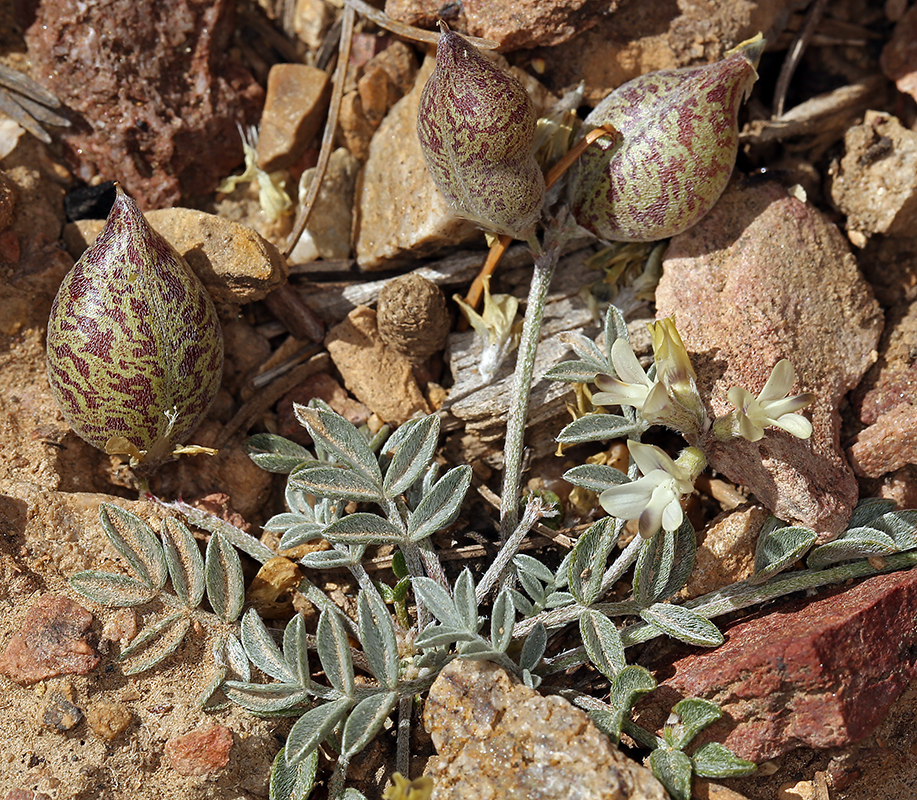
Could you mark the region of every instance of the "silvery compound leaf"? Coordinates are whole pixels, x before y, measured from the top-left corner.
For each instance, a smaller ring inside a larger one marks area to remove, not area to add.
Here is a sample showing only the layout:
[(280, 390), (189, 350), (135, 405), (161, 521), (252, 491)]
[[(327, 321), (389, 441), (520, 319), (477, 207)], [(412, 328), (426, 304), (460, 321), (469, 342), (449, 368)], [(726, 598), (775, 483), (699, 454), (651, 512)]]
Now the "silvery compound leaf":
[(287, 662), (273, 638), (254, 608), (249, 608), (242, 617), (241, 630), (242, 642), (246, 653), (253, 664), (266, 674), (281, 682), (294, 683), (298, 682), (298, 676)]
[(305, 523), (316, 523), (310, 508), (309, 514), (305, 514), (297, 512), (286, 512), (272, 516), (262, 527), (264, 531), (271, 532), (282, 533), (295, 526)]
[(342, 549), (336, 549), (325, 551), (318, 551), (307, 554), (300, 559), (299, 563), (309, 568), (316, 569), (328, 569), (355, 566), (360, 564), (366, 549), (366, 545), (355, 545)]
[(554, 609), (568, 606), (577, 602), (576, 598), (570, 592), (560, 591), (555, 591), (548, 594), (545, 600), (545, 609)]
[(656, 689), (657, 683), (651, 673), (644, 667), (637, 665), (627, 665), (618, 673), (613, 682), (610, 691), (610, 701), (613, 706), (628, 712), (642, 696)]
[(357, 512), (346, 516), (330, 525), (324, 529), (323, 536), (331, 542), (337, 543), (370, 545), (393, 544), (400, 542), (404, 539), (404, 533), (394, 525), (378, 515), (364, 512)]
[(459, 658), (470, 660), (493, 660), (501, 656), (487, 641), (476, 637), (460, 643), (457, 647), (457, 654)]
[(419, 601), (423, 603), (438, 621), (453, 628), (460, 629), (465, 628), (464, 622), (448, 592), (438, 583), (430, 578), (422, 577), (414, 577), (412, 583), (415, 595)]
[(675, 705), (671, 712), (679, 719), (674, 723), (666, 723), (664, 731), (664, 737), (670, 746), (677, 749), (684, 749), (700, 731), (722, 717), (722, 711), (715, 703), (698, 698), (685, 698)]
[(663, 588), (659, 600), (666, 599), (672, 596), (687, 584), (695, 564), (697, 548), (694, 528), (686, 515), (679, 527), (674, 533), (674, 563), (667, 582)]
[(571, 484), (599, 493), (609, 488), (629, 482), (627, 475), (619, 470), (608, 465), (596, 464), (584, 464), (572, 468), (564, 473), (563, 479)]
[(196, 540), (186, 525), (175, 519), (168, 517), (163, 520), (161, 533), (163, 550), (173, 588), (181, 601), (189, 609), (197, 608), (203, 598), (205, 588), (204, 561)]
[[(531, 600), (522, 596), (525, 601), (524, 605), (516, 604), (518, 610), (524, 614), (528, 615), (527, 608), (533, 607), (533, 602), (542, 605), (546, 598), (547, 592), (543, 584), (535, 577), (530, 573), (520, 571), (516, 573), (520, 584)], [(516, 595), (520, 595), (517, 590)]]
[(917, 547), (917, 510), (910, 509), (888, 512), (874, 519), (869, 523), (869, 527), (887, 534), (893, 538), (898, 550), (908, 550)]
[(865, 527), (844, 531), (839, 538), (813, 549), (806, 561), (808, 569), (821, 569), (832, 564), (874, 556), (885, 555), (897, 552), (898, 548), (892, 537), (872, 527)]
[(472, 471), (468, 465), (462, 465), (449, 470), (435, 485), (410, 515), (408, 520), (409, 538), (415, 542), (428, 537), (450, 524), (457, 516), (471, 482)]
[(378, 734), (387, 718), (395, 708), (398, 700), (397, 695), (394, 691), (376, 693), (361, 700), (350, 712), (342, 734), (341, 744), (342, 754), (345, 759), (349, 759), (364, 749), (369, 742)]
[(767, 533), (763, 532), (759, 535), (756, 546), (753, 578), (755, 583), (761, 582), (782, 571), (800, 559), (803, 555), (816, 541), (817, 535), (813, 530), (799, 526), (774, 527)]
[(519, 658), (519, 665), (521, 669), (531, 671), (535, 669), (540, 662), (545, 652), (547, 641), (547, 632), (545, 626), (541, 623), (537, 623), (524, 641)]
[(223, 661), (232, 671), (236, 675), (243, 681), (251, 681), (250, 663), (244, 648), (235, 634), (230, 633), (222, 640), (220, 649)]
[(244, 447), (252, 461), (262, 469), (274, 473), (288, 474), (305, 462), (315, 460), (311, 453), (299, 444), (278, 435), (267, 433), (260, 433), (249, 438), (245, 443)]
[(415, 637), (414, 643), (417, 648), (426, 649), (450, 645), (456, 642), (476, 639), (477, 635), (463, 628), (457, 628), (444, 625), (431, 625)]
[(510, 591), (505, 588), (498, 594), (494, 603), (491, 618), (491, 633), (490, 638), (493, 649), (498, 652), (505, 652), (512, 640), (512, 636), (515, 619), (515, 609)]
[(663, 591), (670, 578), (675, 558), (675, 535), (671, 532), (660, 530), (643, 543), (634, 569), (634, 594), (636, 602), (643, 608), (663, 599)]
[(600, 442), (629, 436), (645, 429), (645, 425), (641, 422), (629, 420), (622, 416), (603, 413), (594, 413), (578, 418), (564, 427), (555, 439), (559, 442), (565, 444), (573, 444), (591, 442)]
[(83, 596), (102, 605), (112, 607), (129, 607), (143, 604), (153, 599), (157, 593), (147, 584), (124, 575), (93, 571), (84, 571), (74, 574), (68, 581), (74, 590)]
[(397, 687), (399, 666), (398, 647), (393, 624), (388, 610), (377, 591), (364, 588), (360, 592), (358, 599), (358, 630), (364, 653), (374, 676), (384, 687), (393, 690)]
[(653, 751), (649, 757), (649, 763), (654, 775), (663, 785), (673, 800), (691, 800), (691, 790), (692, 764), (690, 758), (682, 752), (661, 747)]
[(262, 684), (248, 682), (226, 681), (222, 688), (225, 695), (234, 703), (256, 714), (275, 714), (306, 705), (309, 701), (309, 694), (298, 682)]
[(146, 628), (132, 640), (119, 657), (119, 661), (130, 658), (134, 661), (122, 671), (124, 675), (133, 675), (155, 666), (174, 653), (182, 642), (190, 627), (190, 620), (184, 612), (177, 612)]
[(294, 403), (294, 412), (300, 422), (306, 427), (316, 444), (320, 444), (324, 450), (336, 456), (344, 463), (348, 465), (379, 492), (382, 484), (382, 474), (376, 459), (367, 441), (356, 427), (339, 415), (331, 411), (309, 407)]
[(570, 347), (581, 361), (594, 365), (598, 371), (607, 371), (607, 357), (592, 339), (578, 332), (568, 331), (560, 334), (559, 338)]
[(311, 680), (308, 657), (307, 633), (303, 616), (298, 612), (287, 625), (284, 631), (283, 644), (284, 659), (296, 676), (296, 679), (303, 688), (308, 689), (311, 684)]
[(357, 789), (353, 787), (347, 787), (340, 796), (340, 800), (367, 800), (367, 797)]
[(194, 525), (215, 534), (220, 534), (225, 540), (236, 548), (263, 564), (278, 555), (252, 535), (217, 516), (184, 504), (181, 509), (186, 518)]
[(624, 709), (609, 707), (600, 709), (596, 708), (585, 709), (587, 713), (597, 727), (611, 740), (613, 744), (618, 745), (620, 741), (620, 735), (626, 715)]
[(545, 584), (553, 585), (554, 575), (548, 567), (532, 556), (525, 554), (518, 554), (514, 557), (513, 562), (517, 569), (519, 574), (530, 574), (538, 580)]
[(718, 742), (708, 742), (696, 750), (691, 758), (694, 771), (699, 777), (718, 779), (741, 777), (751, 775), (757, 770), (757, 766), (752, 762), (740, 758), (728, 748)]
[(569, 576), (569, 566), (573, 556), (572, 549), (567, 551), (557, 568), (553, 583), (555, 589), (561, 589), (568, 586)]
[(292, 526), (285, 531), (282, 535), (278, 547), (279, 550), (285, 550), (294, 548), (308, 542), (322, 537), (325, 526), (317, 523), (309, 522), (304, 522)]
[(224, 701), (210, 702), (217, 692), (221, 690), (224, 682), (227, 678), (229, 670), (226, 666), (217, 666), (217, 667), (211, 679), (202, 690), (197, 699), (197, 705), (201, 710), (208, 711), (215, 711), (224, 709), (230, 705), (230, 701)]
[(288, 764), (295, 765), (307, 758), (330, 733), (341, 720), (353, 704), (353, 699), (346, 697), (337, 700), (323, 703), (308, 711), (294, 724), (287, 738), (285, 749)]
[[(392, 455), (383, 483), (383, 492), (387, 498), (392, 499), (404, 493), (424, 472), (432, 461), (439, 438), (440, 424), (438, 415), (430, 415), (421, 419), (408, 421), (388, 440), (383, 451)], [(409, 430), (401, 434), (405, 427)]]
[(875, 519), (887, 513), (895, 510), (896, 504), (894, 500), (872, 497), (874, 498), (863, 498), (859, 500), (847, 524), (847, 528), (854, 528), (868, 526)]
[(359, 502), (382, 502), (384, 498), (378, 485), (346, 466), (328, 466), (316, 461), (316, 465), (308, 465), (295, 471), (290, 477), (290, 485), (294, 488), (321, 497)]
[[(611, 359), (612, 346), (618, 338), (623, 338), (626, 342), (630, 343), (630, 338), (628, 328), (621, 310), (612, 304), (610, 305), (606, 314), (603, 332), (605, 351), (605, 359), (608, 365), (613, 367)], [(614, 374), (613, 371), (608, 374)]]
[(543, 375), (545, 379), (568, 383), (593, 383), (597, 375), (604, 371), (590, 361), (574, 360), (561, 362), (552, 367)]
[(105, 533), (110, 542), (127, 561), (138, 579), (156, 591), (160, 590), (165, 584), (168, 574), (165, 560), (159, 540), (147, 523), (139, 517), (132, 513), (113, 505), (105, 503), (99, 505), (99, 517)]
[(244, 579), (239, 555), (220, 533), (215, 533), (211, 537), (206, 549), (205, 566), (205, 575), (208, 600), (218, 617), (225, 622), (231, 622), (237, 619), (243, 607), (245, 592)]
[(318, 521), (313, 504), (318, 505), (318, 498), (314, 498), (310, 493), (296, 488), (292, 486), (290, 478), (295, 477), (296, 469), (290, 475), (286, 483), (284, 491), (284, 496), (287, 507), (290, 511), (301, 515), (308, 521)]
[(480, 628), (474, 584), (470, 569), (466, 567), (460, 574), (454, 585), (453, 591), (455, 608), (463, 625), (472, 632), (477, 632)]
[(713, 623), (690, 610), (680, 606), (661, 603), (657, 603), (647, 608), (641, 609), (639, 613), (643, 620), (668, 635), (686, 643), (699, 646), (714, 647), (723, 643), (724, 639), (723, 635)]
[(618, 629), (608, 617), (592, 609), (587, 609), (579, 621), (580, 634), (590, 661), (603, 674), (612, 681), (626, 664), (623, 644)]
[(269, 800), (308, 800), (314, 787), (318, 766), (319, 754), (317, 749), (313, 750), (311, 754), (294, 766), (287, 762), (285, 748), (281, 748), (274, 760), (271, 768), (269, 784)]
[(613, 531), (614, 527), (614, 518), (606, 517), (592, 524), (579, 539), (573, 549), (568, 571), (570, 591), (580, 605), (588, 606), (595, 602), (599, 595), (606, 561), (614, 543)]
[(326, 676), (333, 687), (348, 697), (352, 697), (354, 693), (354, 671), (352, 657), (346, 631), (340, 617), (340, 613), (326, 609), (321, 612), (317, 630), (317, 652)]

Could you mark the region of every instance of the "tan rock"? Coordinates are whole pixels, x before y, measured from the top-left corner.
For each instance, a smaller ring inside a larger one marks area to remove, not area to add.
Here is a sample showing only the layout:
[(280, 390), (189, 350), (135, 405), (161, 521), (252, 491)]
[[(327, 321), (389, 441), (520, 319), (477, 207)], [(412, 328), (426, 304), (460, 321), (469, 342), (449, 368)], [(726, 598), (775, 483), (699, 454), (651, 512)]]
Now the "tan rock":
[(266, 171), (279, 170), (290, 166), (300, 158), (321, 129), (330, 99), (331, 89), (327, 73), (319, 69), (304, 64), (282, 63), (273, 65), (269, 73), (266, 98), (260, 126), (257, 145), (258, 165)]
[(99, 738), (109, 741), (113, 740), (128, 727), (134, 717), (124, 704), (101, 701), (89, 707), (86, 713), (86, 720), (92, 730)]
[(169, 739), (165, 745), (165, 751), (175, 771), (184, 776), (217, 774), (228, 764), (233, 741), (232, 731), (222, 725), (216, 725), (205, 731), (196, 731)]
[(413, 89), (393, 107), (373, 137), (357, 195), (358, 219), (355, 244), (357, 261), (362, 269), (370, 270), (386, 268), (394, 261), (408, 253), (415, 257), (433, 252), (443, 247), (458, 244), (481, 236), (473, 224), (459, 218), (435, 186), (426, 167), (416, 132), (416, 117), (422, 90), (435, 65), (435, 59), (428, 58), (419, 72)]
[[(350, 256), (352, 245), (353, 211), (356, 179), (359, 169), (359, 162), (347, 148), (339, 148), (332, 153), (306, 229), (319, 256), (324, 259), (344, 259)], [(305, 197), (316, 172), (316, 168), (305, 170), (300, 179), (300, 196)]]
[(587, 714), (556, 695), (545, 697), (519, 683), (502, 669), (489, 662), (454, 660), (440, 673), (430, 690), (424, 712), (424, 724), (440, 757), (429, 772), (434, 781), (433, 800), (452, 798), (509, 798), (536, 797), (540, 800), (559, 800), (571, 797), (571, 785), (576, 787), (575, 797), (593, 800), (663, 800), (669, 796), (650, 771), (627, 758), (598, 730)]
[(400, 424), (418, 414), (429, 414), (430, 409), (413, 375), (410, 360), (385, 345), (378, 333), (375, 311), (362, 306), (353, 310), (344, 321), (329, 331), (325, 344), (348, 390), (384, 421)]
[[(285, 282), (288, 270), (286, 262), (275, 246), (250, 229), (217, 216), (186, 208), (170, 208), (144, 213), (151, 226), (165, 237), (185, 259), (204, 284), (214, 301), (219, 304), (237, 305), (260, 300), (273, 289)], [(70, 252), (75, 259), (92, 243), (105, 224), (99, 220), (82, 220), (66, 226), (64, 238)]]

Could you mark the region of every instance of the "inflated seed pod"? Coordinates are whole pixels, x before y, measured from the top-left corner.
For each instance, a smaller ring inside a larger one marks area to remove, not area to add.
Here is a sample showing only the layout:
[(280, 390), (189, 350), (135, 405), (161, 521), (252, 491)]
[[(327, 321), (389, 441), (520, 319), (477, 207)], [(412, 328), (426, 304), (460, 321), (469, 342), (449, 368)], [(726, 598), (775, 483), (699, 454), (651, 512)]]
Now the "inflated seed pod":
[(52, 306), (47, 335), (47, 367), (50, 386), (67, 422), (79, 436), (102, 451), (133, 456), (131, 461), (150, 467), (171, 456), (175, 448), (198, 426), (220, 386), (223, 361), (223, 338), (215, 308), (204, 286), (173, 247), (150, 227), (137, 205), (120, 188), (104, 229), (64, 278)]
[(602, 101), (585, 119), (584, 131), (610, 123), (621, 134), (617, 139), (603, 138), (589, 147), (573, 168), (570, 183), (570, 205), (578, 223), (601, 239), (616, 241), (651, 241), (672, 236), (694, 226), (712, 207), (728, 183), (738, 153), (738, 109), (757, 78), (756, 67), (765, 43), (759, 36), (737, 47), (725, 59), (707, 66), (650, 73), (622, 85)]
[(537, 119), (532, 101), (521, 82), (486, 58), (466, 40), (441, 23), (442, 31), (438, 44), (435, 69), (424, 88), (419, 106), (417, 126), (419, 138), (428, 168), (438, 188), (461, 216), (476, 222), (486, 230), (525, 239), (529, 238), (541, 212), (545, 193), (544, 176), (534, 157), (534, 140)]

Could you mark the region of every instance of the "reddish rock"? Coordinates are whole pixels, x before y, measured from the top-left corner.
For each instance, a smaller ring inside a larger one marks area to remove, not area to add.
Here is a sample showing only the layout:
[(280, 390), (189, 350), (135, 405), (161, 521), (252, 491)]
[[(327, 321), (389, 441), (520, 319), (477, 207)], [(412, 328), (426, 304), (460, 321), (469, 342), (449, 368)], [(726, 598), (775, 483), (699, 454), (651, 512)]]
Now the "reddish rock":
[(80, 178), (118, 179), (144, 209), (177, 205), (183, 196), (202, 196), (212, 191), (243, 160), (237, 124), (254, 121), (263, 99), (263, 90), (228, 52), (234, 26), (234, 3), (229, 0), (202, 2), (195, 0), (114, 0), (104, 3), (85, 3), (80, 0), (41, 0), (26, 35), (34, 75), (68, 107), (75, 126), (60, 134)]
[(0, 673), (21, 684), (32, 684), (47, 678), (65, 674), (86, 674), (98, 665), (100, 658), (90, 642), (88, 632), (94, 617), (86, 609), (65, 597), (46, 595), (38, 600), (27, 613), (19, 631), (9, 643), (0, 659)]
[(875, 360), (882, 323), (880, 309), (859, 272), (846, 240), (832, 223), (816, 209), (792, 197), (780, 185), (734, 181), (708, 216), (692, 229), (671, 239), (656, 296), (658, 318), (674, 315), (695, 369), (701, 396), (708, 403), (710, 416), (722, 416), (733, 410), (726, 397), (729, 388), (738, 384), (757, 396), (776, 362), (785, 357), (795, 366), (797, 381), (792, 393), (814, 392), (815, 402), (802, 413), (813, 422), (812, 438), (802, 441), (776, 428), (768, 428), (763, 439), (754, 443), (734, 438), (722, 444), (706, 433), (700, 442), (713, 469), (748, 487), (778, 518), (814, 529), (826, 540), (843, 530), (858, 498), (858, 485), (839, 445), (839, 405)]
[(219, 772), (228, 764), (233, 741), (232, 731), (224, 726), (217, 725), (205, 731), (196, 731), (169, 739), (165, 745), (165, 751), (175, 771), (183, 775), (210, 775)]
[(866, 477), (876, 478), (910, 464), (917, 463), (917, 405), (902, 403), (881, 416), (877, 422), (863, 430), (855, 437), (847, 452), (851, 464), (856, 474)]
[[(496, 41), (502, 50), (513, 50), (563, 42), (596, 25), (602, 17), (614, 11), (619, 3), (606, 0), (478, 0), (472, 2), (443, 4), (440, 0), (386, 0), (385, 11), (390, 16), (420, 27), (434, 28), (438, 19), (446, 19), (450, 26), (464, 33)], [(449, 15), (446, 10), (457, 6), (456, 14)]]
[(640, 710), (641, 723), (660, 728), (673, 704), (685, 696), (701, 697), (718, 703), (725, 716), (702, 733), (702, 740), (720, 741), (740, 756), (760, 764), (798, 747), (825, 748), (843, 747), (860, 740), (881, 722), (887, 710), (917, 673), (917, 625), (917, 569), (873, 577), (849, 589), (832, 590), (813, 601), (799, 600), (733, 625), (725, 632), (726, 642), (715, 650), (699, 652), (680, 658), (662, 674), (661, 686)]
[(303, 64), (275, 64), (269, 72), (265, 104), (260, 126), (257, 146), (258, 164), (263, 170), (272, 171), (287, 168), (298, 160), (321, 129), (330, 98), (331, 89), (327, 73), (319, 69)]

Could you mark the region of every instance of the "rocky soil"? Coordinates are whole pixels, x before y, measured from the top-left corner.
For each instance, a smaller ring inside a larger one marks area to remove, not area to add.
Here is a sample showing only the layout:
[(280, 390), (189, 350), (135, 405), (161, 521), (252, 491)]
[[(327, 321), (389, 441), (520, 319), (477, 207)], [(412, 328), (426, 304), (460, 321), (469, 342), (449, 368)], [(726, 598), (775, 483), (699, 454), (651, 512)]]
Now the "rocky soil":
[[(118, 569), (118, 555), (101, 532), (99, 504), (112, 503), (153, 521), (179, 512), (155, 501), (183, 501), (278, 547), (263, 522), (283, 509), (283, 477), (260, 470), (243, 449), (247, 436), (267, 430), (310, 445), (292, 407), (316, 397), (370, 432), (436, 411), (443, 422), (442, 462), (473, 464), (475, 486), (451, 535), (449, 568), (485, 569), (495, 552), (497, 499), (512, 358), (486, 387), (479, 380), (480, 345), (446, 296), (464, 294), (487, 254), (482, 231), (454, 214), (426, 171), (415, 129), (421, 90), (433, 67), (432, 51), (361, 20), (354, 35), (330, 162), (304, 235), (287, 241), (313, 178), (328, 117), (341, 11), (331, 0), (92, 3), (0, 0), (0, 67), (27, 75), (59, 99), (68, 128), (44, 111), (14, 122), (0, 73), (0, 768), (0, 797), (11, 799), (267, 798), (269, 769), (291, 722), (255, 718), (234, 705), (205, 713), (197, 701), (214, 674), (212, 631), (196, 628), (159, 668), (126, 676), (117, 656), (163, 608), (156, 603), (115, 611), (80, 598), (67, 582), (80, 569)], [(565, 333), (597, 334), (604, 304), (613, 299), (625, 313), (638, 351), (650, 351), (644, 321), (674, 314), (711, 409), (723, 413), (730, 385), (759, 391), (776, 359), (792, 360), (801, 392), (813, 392), (811, 443), (778, 434), (709, 458), (714, 472), (685, 503), (701, 547), (686, 597), (695, 597), (751, 574), (756, 535), (769, 511), (829, 538), (843, 528), (858, 497), (882, 497), (917, 508), (917, 8), (902, 0), (709, 0), (699, 3), (557, 0), (450, 3), (386, 0), (387, 15), (431, 30), (441, 16), (456, 30), (493, 40), (542, 113), (582, 80), (585, 111), (618, 85), (645, 72), (708, 63), (761, 30), (769, 43), (743, 113), (737, 171), (721, 200), (702, 222), (659, 249), (629, 244), (609, 253), (585, 238), (570, 245), (551, 288), (536, 373), (571, 357)], [(728, 713), (708, 734), (761, 766), (756, 777), (695, 785), (695, 797), (725, 800), (889, 800), (917, 795), (917, 578), (905, 571), (846, 585), (725, 622), (726, 644), (710, 653), (653, 641), (632, 653), (664, 686), (637, 714), (642, 724), (660, 729), (673, 703), (687, 694), (716, 700)], [(217, 304), (227, 350), (222, 386), (193, 443), (219, 450), (164, 465), (143, 488), (124, 460), (97, 451), (71, 432), (51, 394), (45, 370), (45, 334), (51, 304), (64, 275), (101, 230), (115, 179), (140, 203), (150, 223), (184, 255)], [(439, 797), (536, 796), (564, 797), (572, 777), (588, 774), (583, 797), (661, 797), (645, 770), (609, 744), (582, 712), (531, 692), (491, 665), (456, 662), (430, 696), (414, 746), (412, 775), (433, 774)], [(556, 492), (567, 506), (557, 534), (533, 537), (533, 548), (561, 556), (600, 509), (576, 499), (558, 475), (598, 449), (567, 448), (557, 457), (555, 438), (575, 400), (568, 385), (538, 380), (533, 388), (527, 485)], [(314, 629), (316, 611), (297, 591), (300, 551), (265, 571), (244, 558), (247, 600), (279, 629), (298, 611)], [(394, 735), (384, 734), (352, 765), (352, 780), (370, 798), (380, 797), (394, 770)], [(498, 749), (511, 766), (549, 739), (566, 760), (543, 781), (513, 766), (473, 769)], [(492, 290), (525, 299), (533, 258), (519, 244), (510, 248), (493, 280)], [(356, 587), (344, 570), (319, 579), (335, 601), (351, 605)], [(557, 684), (608, 693), (583, 669)], [(391, 554), (380, 549), (372, 567), (388, 578)]]

